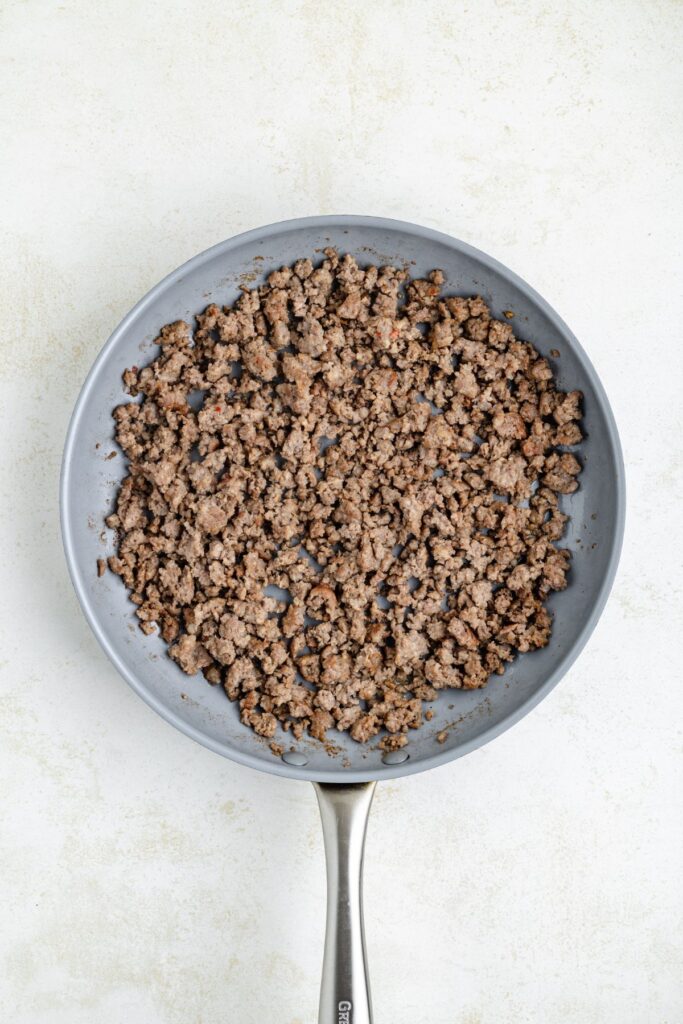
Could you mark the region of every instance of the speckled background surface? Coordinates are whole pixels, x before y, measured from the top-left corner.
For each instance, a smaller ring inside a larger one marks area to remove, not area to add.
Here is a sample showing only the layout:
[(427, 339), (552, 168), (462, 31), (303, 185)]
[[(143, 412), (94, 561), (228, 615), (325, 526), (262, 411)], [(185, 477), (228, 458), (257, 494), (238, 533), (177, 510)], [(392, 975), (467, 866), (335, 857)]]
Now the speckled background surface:
[(324, 863), (313, 789), (234, 766), (175, 733), (127, 690), (91, 637), (68, 582), (58, 534), (57, 488), (61, 449), (71, 406), (97, 350), (129, 307), (170, 269), (216, 241), (257, 224), (313, 213), (363, 212), (421, 222), (463, 238), (507, 263), (542, 293), (577, 333), (604, 381), (622, 433), (630, 491), (626, 543), (613, 598), (579, 663), (540, 707), (497, 742), (451, 766), (379, 787), (370, 826), (366, 872), (367, 929), (377, 1024), (678, 1024), (683, 1018), (680, 646), (681, 344), (676, 298), (681, 292), (680, 128), (682, 4), (628, 0), (570, 4), (483, 2), (86, 3), (8, 0), (0, 8), (2, 267), (0, 544), (3, 575), (0, 615), (0, 1018), (16, 1024), (314, 1024), (323, 933)]

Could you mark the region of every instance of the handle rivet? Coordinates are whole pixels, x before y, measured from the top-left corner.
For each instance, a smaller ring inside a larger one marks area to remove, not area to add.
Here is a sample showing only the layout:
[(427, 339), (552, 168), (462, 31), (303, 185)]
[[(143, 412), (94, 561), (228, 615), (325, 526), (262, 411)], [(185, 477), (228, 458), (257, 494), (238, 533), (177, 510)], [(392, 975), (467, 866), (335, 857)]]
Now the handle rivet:
[(297, 751), (288, 751), (282, 754), (282, 760), (286, 763), (290, 765), (302, 767), (307, 765), (308, 761), (307, 757), (303, 754)]
[(382, 756), (383, 763), (387, 765), (395, 765), (403, 763), (409, 759), (409, 754), (404, 750), (398, 750), (394, 751), (389, 751)]

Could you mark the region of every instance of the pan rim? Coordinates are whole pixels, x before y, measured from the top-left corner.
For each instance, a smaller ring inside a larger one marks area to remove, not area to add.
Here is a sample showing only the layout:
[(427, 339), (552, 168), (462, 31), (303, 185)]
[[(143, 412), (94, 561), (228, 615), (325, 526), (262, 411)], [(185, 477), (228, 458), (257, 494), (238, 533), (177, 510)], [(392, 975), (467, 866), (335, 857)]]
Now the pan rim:
[[(319, 782), (364, 782), (401, 777), (438, 767), (480, 748), (516, 724), (548, 695), (575, 662), (591, 636), (604, 609), (615, 579), (623, 542), (626, 502), (625, 472), (621, 445), (615, 419), (602, 383), (587, 354), (568, 326), (542, 296), (514, 272), (489, 255), (461, 240), (435, 229), (396, 219), (352, 214), (289, 219), (254, 228), (231, 237), (197, 254), (167, 275), (140, 299), (118, 324), (96, 357), (79, 392), (68, 426), (61, 466), (59, 499), (62, 540), (69, 574), (83, 613), (101, 647), (119, 673), (144, 702), (175, 728), (214, 752), (244, 766), (287, 778)], [(88, 596), (75, 554), (74, 526), (69, 503), (72, 457), (85, 404), (106, 358), (141, 312), (162, 293), (179, 282), (186, 273), (246, 242), (273, 236), (292, 229), (338, 227), (345, 225), (360, 226), (405, 232), (449, 246), (469, 255), (505, 278), (532, 301), (549, 319), (563, 337), (568, 339), (591, 381), (604, 416), (615, 465), (616, 513), (607, 566), (591, 611), (583, 627), (541, 686), (502, 720), (486, 728), (477, 736), (451, 749), (440, 749), (430, 756), (393, 765), (364, 769), (344, 769), (331, 762), (329, 772), (291, 765), (274, 758), (271, 764), (207, 735), (161, 702), (123, 662), (107, 639)]]

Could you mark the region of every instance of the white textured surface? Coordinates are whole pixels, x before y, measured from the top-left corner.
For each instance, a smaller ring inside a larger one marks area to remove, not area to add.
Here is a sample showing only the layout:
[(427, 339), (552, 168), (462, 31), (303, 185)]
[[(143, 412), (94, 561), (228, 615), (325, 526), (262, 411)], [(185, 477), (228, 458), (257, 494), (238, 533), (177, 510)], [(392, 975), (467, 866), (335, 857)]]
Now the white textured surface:
[(118, 678), (89, 633), (67, 579), (58, 534), (57, 487), (60, 451), (70, 410), (91, 361), (118, 320), (153, 283), (195, 252), (250, 226), (313, 212), (367, 212), (427, 223), (489, 251), (532, 283), (574, 328), (603, 378), (622, 433), (630, 488), (627, 534), (620, 574), (607, 610), (580, 662), (541, 707), (495, 743), (446, 769), (379, 787), (370, 827), (366, 877), (367, 924), (377, 1024), (678, 1024), (681, 1020), (681, 694), (676, 634), (680, 627), (680, 249), (680, 56), (683, 8), (676, 1), (606, 0), (602, 3), (476, 2), (86, 3), (6, 0), (0, 11), (2, 151), (2, 303), (0, 533), (2, 548), (0, 814), (0, 1018), (19, 1024), (314, 1024), (323, 930), (324, 881), (322, 849), (313, 790), (242, 769), (194, 745), (153, 715)]

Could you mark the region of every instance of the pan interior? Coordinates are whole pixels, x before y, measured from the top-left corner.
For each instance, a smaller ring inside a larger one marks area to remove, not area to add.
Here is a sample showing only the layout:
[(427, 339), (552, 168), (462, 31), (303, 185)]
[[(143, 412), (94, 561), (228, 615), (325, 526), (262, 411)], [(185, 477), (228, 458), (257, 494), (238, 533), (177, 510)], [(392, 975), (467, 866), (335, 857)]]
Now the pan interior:
[[(616, 567), (623, 528), (623, 472), (616, 428), (603, 389), (586, 355), (564, 323), (536, 293), (500, 264), (469, 246), (434, 231), (399, 222), (363, 217), (308, 218), (258, 229), (224, 242), (190, 261), (150, 292), (118, 327), (96, 361), (79, 398), (67, 438), (62, 477), (62, 526), (67, 559), (79, 599), (99, 640), (124, 677), (146, 701), (173, 724), (217, 752), (262, 770), (306, 779), (348, 781), (396, 776), (430, 767), (470, 751), (519, 719), (552, 688), (580, 651), (602, 610)], [(579, 490), (561, 503), (571, 517), (563, 543), (573, 555), (569, 587), (548, 601), (555, 618), (552, 640), (544, 650), (521, 656), (481, 691), (443, 691), (434, 705), (434, 718), (409, 735), (408, 760), (386, 764), (375, 745), (358, 745), (344, 732), (329, 736), (339, 751), (333, 756), (312, 739), (297, 742), (280, 732), (274, 738), (296, 752), (284, 762), (272, 754), (267, 743), (239, 722), (238, 706), (230, 703), (220, 687), (211, 687), (202, 676), (188, 677), (166, 656), (164, 643), (156, 636), (143, 636), (121, 580), (109, 573), (97, 578), (96, 560), (113, 553), (113, 534), (103, 528), (119, 483), (126, 473), (126, 459), (106, 457), (116, 449), (111, 409), (130, 398), (122, 389), (121, 371), (154, 357), (153, 341), (162, 325), (178, 319), (191, 320), (210, 303), (229, 304), (238, 297), (240, 285), (257, 286), (272, 270), (308, 255), (315, 261), (328, 244), (353, 254), (361, 265), (384, 263), (407, 264), (410, 274), (419, 276), (438, 266), (445, 272), (445, 294), (482, 295), (496, 317), (512, 309), (514, 330), (550, 360), (560, 387), (585, 392), (583, 427), (587, 435), (579, 453), (584, 464)], [(441, 745), (435, 737), (446, 729), (447, 740)]]

